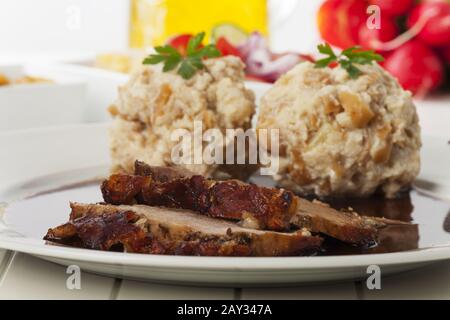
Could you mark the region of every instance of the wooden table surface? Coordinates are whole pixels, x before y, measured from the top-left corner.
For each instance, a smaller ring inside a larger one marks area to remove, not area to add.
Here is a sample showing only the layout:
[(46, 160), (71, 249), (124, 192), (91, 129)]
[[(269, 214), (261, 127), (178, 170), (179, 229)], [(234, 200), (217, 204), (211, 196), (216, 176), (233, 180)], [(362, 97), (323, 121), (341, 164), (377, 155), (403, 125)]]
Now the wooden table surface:
[(450, 261), (442, 262), (409, 272), (382, 278), (380, 290), (368, 290), (364, 282), (353, 282), (302, 286), (285, 288), (208, 288), (166, 285), (135, 281), (118, 279), (81, 272), (81, 289), (68, 290), (66, 286), (68, 275), (65, 267), (33, 257), (29, 255), (10, 251), (0, 250), (0, 299), (148, 299), (221, 299), (234, 300), (257, 299), (403, 299), (450, 299)]

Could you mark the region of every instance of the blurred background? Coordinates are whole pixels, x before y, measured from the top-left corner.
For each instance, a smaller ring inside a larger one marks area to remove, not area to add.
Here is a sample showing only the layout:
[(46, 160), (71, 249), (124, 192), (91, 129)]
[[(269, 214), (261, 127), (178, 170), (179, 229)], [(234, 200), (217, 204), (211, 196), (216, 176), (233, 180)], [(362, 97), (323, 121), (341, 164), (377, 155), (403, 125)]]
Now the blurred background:
[[(84, 90), (84, 98), (77, 99), (86, 109), (75, 118), (90, 121), (106, 120), (103, 108), (114, 98), (117, 85), (126, 81), (128, 75), (156, 45), (168, 43), (182, 50), (191, 35), (204, 31), (208, 42), (214, 42), (224, 55), (230, 54), (239, 56), (247, 65), (246, 73), (249, 80), (270, 83), (301, 61), (317, 58), (317, 45), (326, 41), (338, 51), (355, 45), (376, 51), (386, 59), (381, 65), (395, 76), (404, 88), (409, 90), (424, 104), (437, 104), (437, 109), (449, 104), (450, 20), (450, 0), (245, 0), (226, 0), (222, 1), (192, 0), (0, 0), (0, 104), (11, 104), (11, 93), (6, 93), (5, 85), (29, 84), (57, 83), (78, 84), (78, 90)], [(54, 122), (43, 122), (51, 124), (64, 122), (65, 115), (61, 114)], [(23, 109), (31, 101), (22, 97)], [(14, 117), (9, 109), (6, 117)]]
[[(171, 0), (0, 0), (0, 49), (2, 60), (34, 55), (45, 57), (82, 55), (111, 50), (126, 50), (129, 46), (152, 45), (155, 38), (160, 43), (168, 36), (180, 33), (189, 32), (209, 31), (215, 25), (224, 22), (234, 22), (249, 32), (257, 29), (267, 35), (269, 28), (272, 47), (278, 51), (292, 50), (307, 51), (313, 49), (319, 37), (315, 23), (316, 19), (315, 14), (321, 1), (281, 0), (253, 0), (241, 1), (237, 0), (215, 1), (195, 0), (191, 1)], [(309, 30), (299, 35), (299, 31), (305, 28)], [(175, 12), (169, 15), (165, 18), (167, 12)], [(295, 35), (297, 39), (288, 38)]]

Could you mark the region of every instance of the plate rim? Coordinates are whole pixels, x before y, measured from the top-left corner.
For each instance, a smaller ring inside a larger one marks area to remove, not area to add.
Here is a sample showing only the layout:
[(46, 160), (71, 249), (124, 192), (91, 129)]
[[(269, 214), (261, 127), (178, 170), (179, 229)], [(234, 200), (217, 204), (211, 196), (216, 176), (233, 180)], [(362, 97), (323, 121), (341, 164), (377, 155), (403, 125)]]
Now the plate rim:
[(173, 269), (205, 270), (226, 271), (297, 271), (306, 269), (355, 268), (372, 265), (386, 266), (434, 262), (450, 259), (450, 246), (439, 246), (402, 252), (356, 255), (334, 256), (273, 257), (214, 257), (161, 255), (113, 252), (48, 245), (36, 239), (22, 238), (26, 241), (18, 241), (8, 237), (0, 236), (0, 247), (6, 249), (45, 257), (102, 264), (124, 265), (128, 266)]

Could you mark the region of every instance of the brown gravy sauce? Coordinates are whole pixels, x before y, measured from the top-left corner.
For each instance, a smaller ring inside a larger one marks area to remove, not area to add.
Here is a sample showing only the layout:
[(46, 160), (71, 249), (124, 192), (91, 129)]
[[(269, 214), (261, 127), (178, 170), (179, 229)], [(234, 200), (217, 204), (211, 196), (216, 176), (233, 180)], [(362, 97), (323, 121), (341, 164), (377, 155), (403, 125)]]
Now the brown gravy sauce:
[(438, 246), (450, 245), (450, 203), (423, 195), (415, 191), (403, 194), (403, 195), (396, 199), (386, 199), (381, 196), (375, 196), (368, 198), (329, 200), (331, 199), (324, 200), (336, 209), (343, 209), (352, 208), (361, 215), (383, 217), (407, 222), (411, 222), (411, 225), (403, 225), (389, 226), (380, 230), (378, 243), (371, 246), (359, 247), (346, 244), (331, 238), (326, 238), (323, 251), (319, 255), (338, 255), (361, 254), (369, 254), (395, 252), (427, 248)]

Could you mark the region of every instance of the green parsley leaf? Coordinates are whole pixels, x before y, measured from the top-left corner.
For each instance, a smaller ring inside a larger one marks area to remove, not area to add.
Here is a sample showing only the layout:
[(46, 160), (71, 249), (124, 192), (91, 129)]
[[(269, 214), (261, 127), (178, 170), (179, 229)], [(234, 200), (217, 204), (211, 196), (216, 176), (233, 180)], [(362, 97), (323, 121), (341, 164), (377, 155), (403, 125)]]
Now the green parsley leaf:
[(371, 50), (364, 50), (357, 46), (351, 47), (344, 50), (338, 55), (336, 55), (328, 43), (318, 45), (318, 51), (323, 54), (327, 55), (328, 57), (319, 60), (315, 62), (315, 68), (324, 68), (328, 66), (332, 62), (338, 62), (342, 68), (346, 70), (350, 77), (351, 78), (356, 78), (362, 74), (361, 70), (357, 66), (356, 68), (355, 64), (365, 65), (363, 64), (370, 64), (374, 61), (380, 62), (384, 60), (382, 56), (378, 54)]
[(323, 54), (328, 55), (331, 57), (336, 57), (336, 56), (330, 45), (327, 43), (323, 44), (319, 44), (318, 47), (318, 51)]
[(190, 79), (199, 70), (204, 69), (203, 59), (210, 58), (219, 57), (221, 54), (215, 45), (211, 44), (202, 47), (201, 45), (205, 36), (205, 32), (203, 32), (196, 35), (189, 40), (186, 50), (187, 54), (184, 58), (175, 48), (169, 45), (155, 47), (156, 54), (151, 54), (143, 60), (143, 64), (155, 64), (164, 63), (163, 71), (166, 72), (177, 69), (177, 73), (185, 79)]
[(181, 57), (173, 56), (169, 56), (165, 61), (164, 68), (163, 66), (163, 71), (166, 72), (170, 71), (176, 68), (181, 61)]
[(202, 32), (192, 37), (188, 42), (187, 48), (187, 52), (188, 56), (195, 54), (199, 48), (199, 47), (202, 43), (206, 33)]
[(143, 63), (146, 64), (157, 64), (163, 62), (165, 59), (165, 57), (161, 55), (156, 55), (152, 54), (144, 59)]
[(337, 60), (336, 59), (335, 57), (330, 57), (328, 58), (324, 58), (319, 60), (315, 62), (315, 67), (318, 68), (324, 68), (328, 66), (331, 63)]
[(353, 63), (347, 60), (342, 60), (340, 63), (341, 67), (346, 70), (350, 77), (350, 78), (354, 79), (358, 77), (362, 73), (358, 68), (353, 65)]
[(220, 57), (221, 55), (220, 51), (219, 51), (215, 45), (211, 44), (206, 46), (200, 50), (200, 54), (205, 57), (212, 58), (216, 57)]
[(351, 56), (354, 54), (355, 51), (362, 49), (358, 46), (354, 46), (343, 50), (340, 55)]
[(203, 69), (204, 67), (203, 63), (200, 57), (192, 57), (186, 60), (191, 64), (198, 69)]
[(196, 67), (188, 60), (184, 60), (181, 64), (180, 68), (178, 70), (178, 74), (182, 76), (185, 79), (189, 79), (194, 75), (196, 71)]
[(154, 48), (156, 52), (162, 55), (169, 56), (181, 56), (179, 52), (173, 47), (169, 45), (164, 45), (166, 46), (158, 46)]
[(354, 47), (346, 49), (342, 53), (342, 55), (346, 56), (351, 59), (357, 58), (364, 59), (371, 61), (383, 61), (383, 57), (380, 55), (371, 50), (363, 50), (359, 47)]

